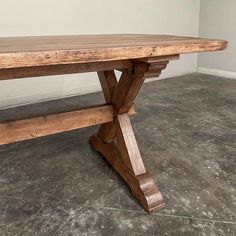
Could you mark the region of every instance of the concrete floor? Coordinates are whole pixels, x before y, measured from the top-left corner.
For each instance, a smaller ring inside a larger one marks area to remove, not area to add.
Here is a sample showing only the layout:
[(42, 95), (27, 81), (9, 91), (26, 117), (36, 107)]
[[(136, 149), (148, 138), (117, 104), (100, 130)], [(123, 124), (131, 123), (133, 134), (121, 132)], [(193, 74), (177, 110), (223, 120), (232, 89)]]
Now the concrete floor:
[[(132, 196), (127, 186), (100, 155), (91, 150), (88, 144), (88, 139), (99, 127), (94, 127), (13, 144), (0, 146), (0, 236), (21, 235), (27, 236), (82, 235), (183, 235), (189, 236), (202, 235), (212, 236), (217, 235), (236, 235), (236, 81), (222, 78), (199, 74), (191, 74), (184, 76), (145, 84), (143, 89), (137, 100), (137, 108), (138, 114), (132, 118), (133, 125), (143, 158), (147, 168), (155, 177), (156, 181), (164, 196), (166, 203), (166, 208), (149, 216)], [(82, 104), (90, 104), (103, 101), (101, 94), (97, 93), (92, 95), (47, 102), (40, 105), (34, 105), (6, 110), (0, 112), (1, 121), (16, 118), (21, 118), (71, 109), (75, 109)]]

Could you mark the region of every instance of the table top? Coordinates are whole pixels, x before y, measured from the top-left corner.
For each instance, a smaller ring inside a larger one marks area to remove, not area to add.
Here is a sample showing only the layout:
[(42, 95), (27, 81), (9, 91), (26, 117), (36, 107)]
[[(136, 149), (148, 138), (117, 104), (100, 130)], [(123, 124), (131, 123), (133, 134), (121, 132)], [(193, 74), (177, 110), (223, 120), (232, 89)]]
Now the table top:
[(227, 41), (223, 40), (197, 38), (167, 35), (153, 35), (131, 34), (122, 34), (120, 35), (88, 35), (66, 36), (43, 36), (21, 37), (0, 37), (0, 68), (10, 68), (48, 65), (65, 64), (91, 62), (117, 60), (134, 59), (170, 55), (221, 50), (225, 49), (227, 46)]

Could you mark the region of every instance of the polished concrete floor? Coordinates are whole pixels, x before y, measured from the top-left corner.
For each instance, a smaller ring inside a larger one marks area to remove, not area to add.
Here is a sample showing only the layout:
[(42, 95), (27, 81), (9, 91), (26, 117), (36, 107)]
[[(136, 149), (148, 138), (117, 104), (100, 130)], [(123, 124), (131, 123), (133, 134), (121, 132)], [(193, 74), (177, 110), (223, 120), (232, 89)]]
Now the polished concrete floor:
[[(132, 118), (133, 125), (143, 158), (146, 166), (153, 175), (164, 196), (167, 207), (151, 215), (147, 214), (131, 194), (128, 187), (103, 158), (97, 153), (89, 148), (88, 139), (99, 127), (94, 127), (13, 144), (0, 146), (0, 236), (20, 235), (24, 236), (85, 235), (161, 235), (187, 236), (204, 235), (209, 236), (222, 235), (236, 235), (236, 80), (226, 79), (200, 74), (191, 74), (170, 79), (147, 83), (144, 87), (137, 100), (137, 115)], [(1, 121), (38, 115), (58, 111), (73, 110), (82, 105), (95, 103), (103, 101), (101, 93), (49, 102), (38, 105), (33, 105), (0, 111), (0, 117)]]

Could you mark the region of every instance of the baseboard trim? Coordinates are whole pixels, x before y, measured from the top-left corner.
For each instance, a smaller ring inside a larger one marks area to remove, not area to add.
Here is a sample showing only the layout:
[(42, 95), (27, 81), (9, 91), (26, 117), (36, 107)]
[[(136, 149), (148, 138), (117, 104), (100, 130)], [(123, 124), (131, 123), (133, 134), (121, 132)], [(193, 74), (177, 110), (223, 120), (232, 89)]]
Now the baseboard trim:
[(232, 79), (236, 79), (236, 72), (228, 71), (221, 70), (208, 68), (203, 67), (199, 67), (197, 71), (198, 73), (202, 73), (212, 75), (219, 76)]

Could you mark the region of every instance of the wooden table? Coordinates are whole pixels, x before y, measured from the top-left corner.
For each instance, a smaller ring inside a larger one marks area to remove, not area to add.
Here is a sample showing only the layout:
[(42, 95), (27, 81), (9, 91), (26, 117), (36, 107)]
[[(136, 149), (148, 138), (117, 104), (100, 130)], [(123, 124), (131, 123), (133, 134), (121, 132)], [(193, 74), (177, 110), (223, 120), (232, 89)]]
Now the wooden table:
[[(129, 116), (134, 114), (134, 101), (145, 80), (154, 77), (158, 77), (163, 69), (165, 69), (170, 60), (178, 60), (180, 54), (188, 53), (223, 50), (228, 46), (226, 41), (164, 35), (93, 35), (85, 36), (59, 36), (37, 37), (0, 38), (0, 80), (6, 80), (30, 77), (89, 72), (97, 71), (105, 99), (105, 104), (81, 110), (14, 121), (8, 121), (0, 124), (0, 144), (6, 144), (48, 135), (98, 124), (101, 124), (98, 133), (90, 138), (90, 145), (104, 156), (130, 187), (133, 194), (148, 212), (153, 212), (161, 208), (165, 205), (161, 194), (154, 181), (153, 177), (146, 169), (143, 163), (129, 118)], [(120, 70), (122, 74), (118, 82), (113, 70)]]

